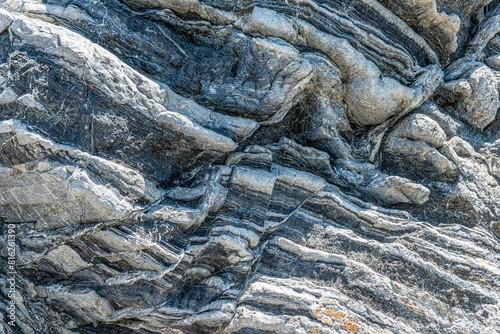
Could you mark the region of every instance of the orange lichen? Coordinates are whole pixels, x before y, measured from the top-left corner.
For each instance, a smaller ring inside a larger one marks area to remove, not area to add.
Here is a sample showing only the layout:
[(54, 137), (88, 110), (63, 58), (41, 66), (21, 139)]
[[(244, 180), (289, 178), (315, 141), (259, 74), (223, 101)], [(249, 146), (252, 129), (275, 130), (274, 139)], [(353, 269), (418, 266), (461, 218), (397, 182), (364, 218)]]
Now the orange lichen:
[[(347, 315), (341, 311), (335, 311), (335, 308), (326, 306), (325, 309), (326, 316), (328, 316), (331, 318), (325, 318), (325, 314), (323, 314), (323, 305), (321, 305), (315, 309), (313, 313), (317, 319), (322, 321), (325, 324), (332, 324), (336, 320), (345, 328), (352, 333), (358, 333), (360, 330), (359, 326), (355, 324), (358, 320), (354, 318), (350, 317), (343, 319)], [(309, 334), (315, 334), (319, 333), (317, 329), (310, 327), (308, 333)], [(328, 305), (337, 305), (337, 301), (333, 300), (326, 303)]]
[(343, 322), (342, 325), (345, 328), (350, 332), (352, 333), (356, 333), (359, 332), (360, 328), (354, 322), (358, 321), (357, 320), (350, 317), (349, 318), (349, 319)]
[(412, 311), (414, 311), (414, 308), (410, 301), (407, 297), (402, 297), (401, 299), (402, 301), (405, 305), (406, 306)]
[(308, 330), (308, 334), (320, 334), (320, 332), (315, 328), (311, 326), (310, 326)]
[(345, 313), (344, 313), (340, 311), (335, 311), (332, 309), (327, 309), (327, 315), (328, 315), (334, 319), (336, 320), (340, 320), (341, 318), (345, 316)]
[(398, 285), (399, 284), (394, 283), (394, 286), (399, 290), (403, 289)]
[(319, 319), (323, 316), (322, 311), (322, 306), (320, 306), (314, 311), (314, 315), (315, 315), (317, 319)]

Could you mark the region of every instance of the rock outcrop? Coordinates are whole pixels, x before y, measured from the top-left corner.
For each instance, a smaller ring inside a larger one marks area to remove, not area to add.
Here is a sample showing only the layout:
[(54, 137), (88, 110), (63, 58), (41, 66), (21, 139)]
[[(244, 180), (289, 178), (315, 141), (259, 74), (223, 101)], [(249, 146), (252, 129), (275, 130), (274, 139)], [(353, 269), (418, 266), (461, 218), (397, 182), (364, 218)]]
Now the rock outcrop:
[(410, 0), (249, 1), (213, 0), (0, 0), (0, 272), (0, 334), (176, 333), (500, 333), (500, 36), (500, 6), (498, 1)]

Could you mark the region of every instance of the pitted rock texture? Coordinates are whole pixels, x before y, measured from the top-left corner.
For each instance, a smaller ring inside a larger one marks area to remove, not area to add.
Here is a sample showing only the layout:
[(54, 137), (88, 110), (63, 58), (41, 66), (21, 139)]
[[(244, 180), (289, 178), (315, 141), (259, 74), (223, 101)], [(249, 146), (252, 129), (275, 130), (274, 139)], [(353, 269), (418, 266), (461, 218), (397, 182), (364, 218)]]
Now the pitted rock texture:
[[(0, 269), (0, 334), (225, 333), (437, 333), (500, 333), (500, 38), (500, 1), (424, 0), (298, 0), (291, 1), (175, 0), (0, 0)], [(15, 252), (15, 294), (9, 290), (12, 248)], [(15, 304), (15, 320), (7, 308)]]

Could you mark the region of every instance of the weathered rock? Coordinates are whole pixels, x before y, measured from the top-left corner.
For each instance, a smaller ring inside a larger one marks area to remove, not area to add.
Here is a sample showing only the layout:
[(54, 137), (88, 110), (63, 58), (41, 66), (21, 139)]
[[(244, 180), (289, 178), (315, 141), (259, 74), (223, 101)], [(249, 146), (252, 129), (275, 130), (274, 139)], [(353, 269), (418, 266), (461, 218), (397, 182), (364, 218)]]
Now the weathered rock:
[[(347, 40), (323, 33), (309, 24), (294, 20), (286, 27), (290, 27), (293, 21), (299, 27), (287, 33), (289, 42), (300, 44), (320, 50), (329, 56), (338, 66), (346, 83), (345, 87), (346, 91), (345, 101), (348, 106), (348, 115), (352, 121), (367, 125), (375, 125), (381, 123), (394, 114), (401, 112), (406, 112), (417, 107), (427, 99), (441, 82), (442, 72), (435, 66), (428, 66), (425, 71), (413, 85), (412, 89), (401, 84), (396, 80), (383, 76), (379, 68), (371, 61), (349, 44)], [(271, 32), (275, 28), (266, 26), (275, 21), (284, 22), (288, 20), (281, 15), (273, 11), (265, 11), (272, 19), (262, 20), (255, 24), (255, 16), (262, 17), (259, 7), (255, 6), (251, 21), (246, 25), (242, 23), (242, 29), (249, 31), (257, 31), (264, 34)]]
[[(405, 138), (392, 137), (387, 142), (383, 152), (384, 165), (393, 172), (410, 175), (413, 177), (422, 179), (428, 177), (446, 176), (451, 177), (455, 176), (457, 172), (457, 168), (453, 162), (447, 159), (444, 155), (434, 148), (423, 141), (416, 141)], [(400, 165), (395, 165), (395, 161), (400, 161)]]
[(402, 177), (392, 176), (383, 173), (376, 169), (375, 165), (368, 163), (361, 163), (352, 159), (341, 159), (337, 161), (338, 165), (335, 166), (335, 170), (338, 174), (338, 178), (347, 185), (352, 186), (376, 200), (385, 204), (400, 204), (404, 203), (413, 204), (422, 204), (428, 199), (429, 191), (426, 187)]
[(437, 122), (422, 114), (412, 114), (401, 121), (393, 131), (391, 132), (387, 141), (384, 145), (382, 156), (384, 166), (393, 172), (399, 173), (403, 175), (409, 175), (414, 178), (422, 178), (439, 176), (452, 177), (457, 174), (457, 168), (454, 163), (446, 158), (439, 150), (446, 143), (446, 135)]
[[(162, 196), (152, 182), (143, 178), (138, 172), (111, 162), (68, 147), (56, 144), (32, 132), (17, 121), (2, 121), (0, 125), (0, 133), (2, 145), (1, 168), (2, 175), (0, 205), (2, 209), (0, 216), (4, 221), (18, 223), (36, 221), (38, 229), (54, 228), (86, 222), (120, 220), (141, 208), (135, 204), (140, 200), (154, 202)], [(124, 197), (120, 192), (128, 192), (129, 198)]]
[(500, 105), (499, 96), (496, 86), (496, 80), (491, 70), (486, 65), (472, 70), (467, 79), (463, 79), (447, 82), (444, 88), (459, 97), (459, 101), (455, 107), (458, 115), (464, 120), (470, 124), (480, 129), (487, 127), (495, 118)]
[(0, 0), (0, 225), (0, 281), (0, 334), (143, 333), (497, 333), (500, 326), (500, 148), (498, 111), (500, 32), (498, 1), (427, 0), (236, 1), (230, 0), (130, 0), (120, 1)]
[(387, 176), (382, 178), (378, 178), (373, 181), (367, 186), (366, 191), (369, 194), (373, 197), (378, 199), (387, 204), (405, 203), (416, 204), (422, 204), (428, 200), (429, 190), (425, 187), (421, 185), (413, 183), (406, 179), (395, 176)]
[(438, 123), (425, 115), (416, 113), (405, 118), (396, 128), (391, 135), (395, 137), (407, 138), (416, 141), (422, 141), (433, 147), (438, 148), (442, 147), (446, 140), (446, 135)]
[(52, 250), (45, 256), (45, 260), (47, 261), (56, 268), (66, 273), (71, 274), (86, 268), (91, 265), (83, 261), (77, 252), (70, 247), (66, 245), (61, 246)]
[(448, 14), (444, 12), (438, 12), (435, 0), (405, 1), (393, 1), (381, 0), (380, 2), (407, 22), (412, 27), (426, 38), (437, 52), (442, 56), (446, 56), (455, 52), (458, 46), (457, 42), (458, 34), (461, 24), (460, 18), (455, 14)]
[(418, 111), (423, 114), (429, 117), (433, 120), (438, 123), (441, 128), (446, 134), (446, 136), (451, 137), (458, 135), (459, 131), (462, 130), (463, 126), (461, 123), (449, 115), (446, 114), (441, 111), (436, 103), (432, 101), (428, 101), (419, 108)]
[(9, 27), (13, 20), (13, 16), (8, 11), (4, 9), (0, 9), (0, 33), (3, 33)]
[(294, 141), (285, 137), (284, 137), (276, 144), (266, 146), (273, 153), (273, 157), (280, 163), (293, 166), (298, 169), (307, 170), (324, 176), (328, 179), (335, 179), (336, 177), (330, 163), (330, 156), (325, 152), (313, 148), (301, 146)]
[(344, 92), (344, 88), (338, 67), (330, 60), (314, 53), (310, 53), (306, 55), (313, 67), (315, 72), (310, 84), (311, 90), (306, 101), (303, 105), (309, 116), (305, 121), (301, 129), (305, 136), (308, 143), (316, 148), (324, 150), (329, 153), (332, 157), (341, 158), (346, 158), (351, 152), (351, 148), (346, 140), (352, 133), (352, 129), (346, 115), (346, 105), (343, 100)]

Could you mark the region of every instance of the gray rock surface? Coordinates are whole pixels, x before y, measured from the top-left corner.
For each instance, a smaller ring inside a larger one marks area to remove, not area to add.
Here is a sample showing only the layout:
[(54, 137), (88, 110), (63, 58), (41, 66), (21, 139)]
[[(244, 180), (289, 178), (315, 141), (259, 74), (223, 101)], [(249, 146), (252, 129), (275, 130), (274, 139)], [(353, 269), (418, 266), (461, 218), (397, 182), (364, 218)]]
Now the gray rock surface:
[(0, 334), (183, 333), (399, 333), (500, 333), (500, 37), (500, 1), (416, 0), (243, 1), (221, 0), (0, 0), (0, 281)]

